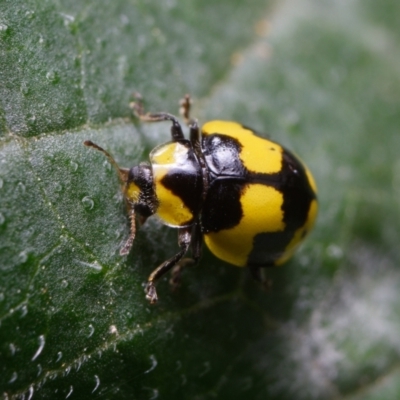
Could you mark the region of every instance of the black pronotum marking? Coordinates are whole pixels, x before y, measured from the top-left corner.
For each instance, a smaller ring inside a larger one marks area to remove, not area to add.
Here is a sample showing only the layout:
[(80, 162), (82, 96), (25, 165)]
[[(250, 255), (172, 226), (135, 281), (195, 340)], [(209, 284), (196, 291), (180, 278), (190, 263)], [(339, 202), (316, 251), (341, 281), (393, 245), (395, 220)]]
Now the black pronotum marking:
[(204, 136), (202, 142), (203, 154), (208, 168), (209, 176), (209, 187), (204, 204), (202, 212), (202, 225), (204, 233), (213, 232), (217, 232), (223, 229), (228, 229), (238, 225), (243, 215), (240, 199), (242, 191), (246, 182), (247, 172), (238, 156), (242, 148), (240, 143), (235, 139), (224, 135), (214, 134)]
[[(189, 141), (180, 141), (188, 149), (187, 154), (187, 158), (183, 164), (172, 169), (162, 178), (161, 183), (175, 195), (181, 198), (186, 207), (190, 210), (195, 218), (199, 213), (202, 205), (202, 173), (201, 168)], [(187, 221), (188, 224), (191, 221)]]

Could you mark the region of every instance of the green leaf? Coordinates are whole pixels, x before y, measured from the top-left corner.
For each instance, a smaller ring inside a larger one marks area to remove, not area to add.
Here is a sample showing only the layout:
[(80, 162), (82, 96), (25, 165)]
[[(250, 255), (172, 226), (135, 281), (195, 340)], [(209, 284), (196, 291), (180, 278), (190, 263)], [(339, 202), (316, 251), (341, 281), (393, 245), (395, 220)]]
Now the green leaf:
[[(400, 358), (399, 236), (400, 220), (399, 104), (400, 100), (399, 3), (394, 0), (337, 2), (309, 0), (279, 2), (185, 1), (37, 1), (4, 0), (0, 6), (0, 387), (3, 398), (196, 399), (399, 399)], [(205, 249), (199, 266), (185, 272), (180, 290), (172, 292), (165, 278), (158, 283), (159, 303), (151, 307), (144, 298), (143, 284), (154, 267), (177, 251), (176, 232), (151, 218), (139, 231), (130, 256), (121, 258), (118, 251), (130, 231), (116, 173), (102, 155), (82, 145), (89, 138), (111, 152), (122, 166), (129, 167), (147, 160), (151, 148), (169, 140), (169, 124), (142, 125), (130, 118), (129, 102), (134, 91), (144, 94), (148, 110), (177, 113), (179, 98), (189, 91), (195, 99), (194, 114), (203, 122), (212, 118), (237, 120), (262, 132), (299, 154), (315, 175), (319, 190), (320, 211), (316, 228), (292, 260), (284, 266), (267, 272), (273, 283), (270, 291), (263, 291), (244, 270), (220, 262)]]

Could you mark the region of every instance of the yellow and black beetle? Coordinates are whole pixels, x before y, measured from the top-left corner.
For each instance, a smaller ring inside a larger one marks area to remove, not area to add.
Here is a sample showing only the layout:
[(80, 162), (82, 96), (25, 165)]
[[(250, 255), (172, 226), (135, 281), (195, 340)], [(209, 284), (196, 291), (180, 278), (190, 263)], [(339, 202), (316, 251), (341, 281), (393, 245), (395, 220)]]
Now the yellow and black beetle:
[(120, 168), (108, 152), (90, 141), (84, 143), (103, 152), (118, 171), (130, 212), (131, 230), (129, 238), (119, 253), (126, 255), (134, 242), (137, 213), (143, 222), (151, 215), (157, 215), (165, 225), (178, 228), (179, 252), (156, 268), (149, 276), (146, 288), (146, 298), (152, 303), (157, 302), (156, 281), (168, 271), (177, 266), (177, 272), (185, 265), (184, 256), (191, 246), (194, 263), (199, 260), (203, 240), (214, 255), (227, 262), (240, 267), (248, 267), (255, 278), (261, 280), (260, 268), (282, 264), (291, 257), (295, 249), (312, 227), (317, 213), (316, 187), (313, 177), (305, 165), (289, 151), (271, 140), (257, 136), (253, 130), (235, 122), (217, 120), (208, 122), (200, 129), (196, 121), (189, 119), (190, 99), (187, 95), (182, 103), (183, 115), (188, 123), (190, 131), (190, 139), (185, 139), (181, 126), (176, 117), (167, 113), (144, 113), (141, 102), (131, 103), (136, 114), (142, 121), (170, 121), (172, 141), (157, 147), (150, 152), (150, 163), (142, 163), (129, 169)]

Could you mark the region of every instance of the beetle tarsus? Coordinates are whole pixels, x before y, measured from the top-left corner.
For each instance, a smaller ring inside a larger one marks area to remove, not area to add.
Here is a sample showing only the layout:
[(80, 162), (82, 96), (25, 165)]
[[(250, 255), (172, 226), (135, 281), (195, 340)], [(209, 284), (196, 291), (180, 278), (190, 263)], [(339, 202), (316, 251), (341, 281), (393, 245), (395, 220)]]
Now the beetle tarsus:
[(272, 286), (272, 280), (266, 276), (265, 272), (265, 268), (269, 268), (274, 266), (273, 265), (257, 266), (250, 265), (249, 268), (251, 274), (254, 280), (255, 280), (260, 283), (260, 284), (265, 291), (270, 291)]
[(148, 282), (145, 289), (146, 297), (146, 299), (150, 301), (150, 304), (155, 304), (158, 300), (157, 292), (155, 287), (154, 282)]
[(133, 97), (135, 101), (130, 102), (129, 105), (133, 112), (136, 117), (141, 118), (141, 116), (145, 114), (144, 110), (143, 101), (142, 95), (138, 92), (134, 92), (133, 95)]
[(179, 110), (179, 114), (184, 118), (185, 122), (185, 123), (189, 125), (190, 117), (191, 104), (192, 104), (191, 98), (189, 94), (186, 94), (179, 102), (180, 107)]

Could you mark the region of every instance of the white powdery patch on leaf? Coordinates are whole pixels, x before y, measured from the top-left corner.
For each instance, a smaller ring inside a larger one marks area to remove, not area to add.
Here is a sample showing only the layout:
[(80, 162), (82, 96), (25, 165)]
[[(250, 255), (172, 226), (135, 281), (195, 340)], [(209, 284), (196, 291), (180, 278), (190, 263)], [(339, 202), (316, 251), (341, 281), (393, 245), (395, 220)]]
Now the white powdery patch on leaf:
[(312, 299), (317, 308), (312, 311), (309, 318), (301, 321), (296, 321), (296, 316), (277, 332), (278, 342), (276, 349), (259, 363), (260, 368), (271, 377), (268, 391), (272, 394), (282, 394), (299, 399), (324, 399), (341, 395), (341, 384), (346, 383), (346, 392), (352, 387), (357, 388), (360, 384), (360, 377), (367, 378), (367, 382), (373, 382), (387, 370), (400, 355), (400, 320), (399, 316), (400, 304), (398, 289), (400, 282), (400, 272), (396, 270), (393, 261), (366, 245), (355, 245), (347, 258), (349, 265), (343, 268), (334, 281), (330, 289)]

